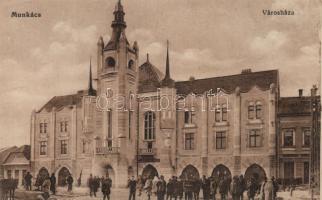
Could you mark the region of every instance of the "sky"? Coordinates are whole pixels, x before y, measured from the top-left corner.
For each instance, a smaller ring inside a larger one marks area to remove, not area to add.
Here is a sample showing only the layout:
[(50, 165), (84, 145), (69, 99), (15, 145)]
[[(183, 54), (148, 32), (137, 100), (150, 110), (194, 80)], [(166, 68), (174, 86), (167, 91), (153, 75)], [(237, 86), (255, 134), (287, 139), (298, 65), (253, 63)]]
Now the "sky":
[[(149, 52), (151, 62), (162, 71), (165, 71), (166, 40), (170, 40), (170, 56), (171, 76), (176, 80), (186, 80), (190, 77), (201, 78), (237, 74), (243, 69), (250, 68), (254, 71), (279, 69), (281, 96), (296, 96), (300, 88), (304, 88), (304, 95), (308, 95), (313, 84), (321, 85), (320, 78), (319, 50), (320, 0), (158, 0), (122, 0), (126, 15), (125, 19), (127, 23), (126, 35), (131, 44), (137, 40), (140, 50), (140, 64), (144, 63)], [(7, 0), (0, 2), (0, 100), (0, 147), (15, 145), (29, 144), (30, 118), (32, 110), (37, 110), (54, 96), (72, 94), (88, 86), (89, 61), (91, 56), (94, 69), (96, 62), (97, 43), (99, 36), (103, 36), (105, 42), (109, 39), (111, 32), (111, 23), (116, 0)], [(267, 9), (272, 10), (294, 10), (295, 16), (265, 16), (262, 11)], [(41, 18), (11, 18), (11, 12), (41, 12)]]

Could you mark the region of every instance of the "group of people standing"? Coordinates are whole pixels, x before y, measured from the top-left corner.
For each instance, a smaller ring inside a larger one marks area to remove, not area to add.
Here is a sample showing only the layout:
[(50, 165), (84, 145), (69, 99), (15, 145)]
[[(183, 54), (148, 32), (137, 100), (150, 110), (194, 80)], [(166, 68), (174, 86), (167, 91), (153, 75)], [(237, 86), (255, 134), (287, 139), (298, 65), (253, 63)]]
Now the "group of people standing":
[[(39, 174), (36, 176), (35, 185), (37, 191), (41, 191), (43, 192), (42, 196), (45, 200), (49, 198), (50, 197), (50, 193), (54, 195), (56, 194), (56, 189), (57, 181), (56, 177), (54, 173), (52, 173), (50, 177), (48, 174), (41, 176)], [(32, 190), (32, 180), (33, 176), (28, 171), (24, 177), (24, 185), (26, 190)], [(72, 191), (72, 186), (74, 181), (72, 176), (70, 175), (69, 174), (66, 178), (67, 191), (70, 192)]]
[(93, 196), (96, 197), (96, 193), (97, 193), (99, 188), (101, 187), (101, 191), (103, 195), (103, 200), (106, 200), (104, 199), (110, 200), (111, 189), (112, 185), (112, 181), (107, 174), (105, 177), (103, 176), (100, 178), (96, 176), (93, 177), (93, 176), (91, 173), (87, 183), (90, 190), (90, 196), (93, 197)]
[(188, 178), (182, 178), (174, 176), (169, 179), (167, 183), (165, 180), (163, 175), (159, 176), (150, 176), (144, 179), (141, 175), (136, 180), (133, 175), (128, 181), (129, 195), (129, 200), (135, 200), (136, 195), (141, 196), (143, 191), (149, 200), (154, 196), (159, 200), (199, 200), (201, 195), (200, 193), (202, 189), (202, 199), (207, 200), (214, 200), (216, 199), (227, 200), (229, 195), (234, 200), (243, 200), (246, 191), (249, 200), (254, 200), (256, 195), (261, 200), (271, 200), (276, 199), (276, 194), (278, 190), (278, 185), (273, 176), (269, 181), (265, 176), (263, 183), (260, 183), (253, 177), (247, 180), (242, 175), (233, 177), (227, 176), (209, 177), (203, 176), (201, 179), (192, 177)]

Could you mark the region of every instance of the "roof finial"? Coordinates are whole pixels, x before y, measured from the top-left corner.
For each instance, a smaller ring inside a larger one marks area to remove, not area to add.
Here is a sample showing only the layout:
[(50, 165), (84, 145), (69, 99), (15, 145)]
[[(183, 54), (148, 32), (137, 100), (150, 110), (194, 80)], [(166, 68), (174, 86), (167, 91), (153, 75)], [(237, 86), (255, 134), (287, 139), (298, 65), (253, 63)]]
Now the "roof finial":
[(93, 87), (92, 82), (92, 72), (91, 67), (92, 69), (91, 64), (91, 55), (90, 58), (90, 63), (89, 78), (89, 82), (88, 95), (93, 96), (94, 94), (95, 96)]
[(166, 75), (164, 75), (168, 78), (170, 78), (170, 73), (169, 69), (170, 71), (169, 66), (169, 40), (167, 40), (167, 50), (166, 65)]
[(169, 56), (169, 42), (167, 39), (167, 48), (166, 63), (166, 73), (164, 79), (162, 81), (162, 86), (173, 87), (174, 87), (174, 82), (171, 78), (170, 75), (170, 71)]

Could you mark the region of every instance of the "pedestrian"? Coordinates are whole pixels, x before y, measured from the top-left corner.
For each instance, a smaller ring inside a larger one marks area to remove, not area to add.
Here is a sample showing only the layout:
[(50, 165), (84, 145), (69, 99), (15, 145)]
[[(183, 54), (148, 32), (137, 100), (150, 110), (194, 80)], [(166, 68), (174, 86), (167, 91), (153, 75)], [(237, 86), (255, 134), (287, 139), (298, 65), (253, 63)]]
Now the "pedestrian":
[(239, 182), (238, 176), (234, 176), (233, 179), (232, 184), (231, 182), (230, 192), (232, 196), (232, 200), (239, 200), (240, 196), (239, 190), (240, 191), (239, 185), (240, 187)]
[(153, 177), (148, 177), (148, 178), (145, 182), (144, 189), (146, 192), (148, 199), (149, 200), (151, 199), (152, 191), (153, 181)]
[(67, 181), (68, 188), (67, 191), (70, 192), (72, 191), (72, 186), (74, 181), (72, 176), (70, 175), (72, 174), (69, 174), (66, 181)]
[(160, 178), (159, 182), (157, 184), (157, 200), (164, 200), (165, 198), (166, 191), (166, 187), (167, 185), (165, 179), (164, 181), (164, 176), (161, 175)]
[[(175, 189), (176, 187), (176, 195), (174, 195), (178, 198), (176, 199), (182, 200), (183, 196), (184, 187), (183, 182), (181, 178), (177, 178), (176, 184)], [(192, 187), (191, 189), (191, 194), (192, 192)]]
[(157, 183), (159, 182), (159, 178), (156, 176), (155, 175), (152, 181), (152, 194), (156, 196), (157, 192)]
[(267, 182), (267, 177), (264, 177), (264, 180), (262, 184), (261, 183), (260, 194), (260, 200), (265, 200), (265, 195), (266, 197), (265, 193), (265, 189)]
[(41, 178), (39, 174), (37, 174), (35, 184), (36, 188), (37, 186), (37, 191), (41, 191), (41, 187), (42, 183)]
[(225, 182), (224, 177), (220, 177), (219, 183), (218, 187), (219, 185), (219, 191), (221, 198), (221, 200), (226, 200), (226, 193), (227, 187)]
[(184, 193), (185, 200), (192, 200), (193, 196), (193, 182), (191, 180), (187, 179), (183, 181), (183, 185)]
[(134, 177), (133, 175), (131, 178), (131, 179), (128, 180), (129, 196), (129, 200), (135, 200), (136, 192), (137, 182)]
[(244, 175), (240, 175), (239, 177), (238, 184), (239, 192), (238, 190), (239, 195), (239, 199), (242, 200), (243, 200), (243, 196), (244, 192), (246, 189), (246, 182), (243, 176)]
[(257, 191), (258, 190), (257, 185), (255, 182), (254, 178), (251, 178), (248, 184), (247, 191), (247, 195), (249, 200), (255, 200), (255, 196)]
[(144, 185), (144, 182), (141, 175), (139, 175), (137, 179), (137, 184), (138, 196), (141, 196)]
[(193, 195), (195, 200), (199, 200), (199, 195), (201, 187), (201, 180), (198, 178), (199, 179), (195, 179), (193, 182)]
[[(103, 178), (101, 190), (103, 194), (103, 200), (108, 199), (106, 200), (110, 200), (111, 189), (112, 185), (112, 180), (109, 178), (108, 173), (104, 179)], [(99, 180), (97, 179), (98, 181), (96, 182), (99, 182)]]
[(24, 179), (26, 190), (32, 190), (32, 176), (29, 171), (28, 173), (27, 171), (27, 173), (24, 178)]
[(276, 199), (278, 190), (279, 188), (278, 184), (274, 176), (272, 176), (271, 181), (272, 179), (273, 189), (273, 199)]
[(51, 186), (50, 184), (50, 189), (53, 195), (57, 194), (56, 193), (56, 178), (54, 173), (53, 172), (50, 178)]
[(170, 178), (167, 184), (166, 195), (166, 200), (172, 200), (174, 189), (173, 180), (174, 179)]
[(42, 196), (44, 199), (45, 200), (49, 199), (50, 195), (49, 191), (50, 191), (51, 184), (51, 180), (49, 176), (47, 174), (42, 184), (42, 192), (43, 192)]
[(104, 180), (104, 177), (100, 178), (98, 176), (94, 176), (93, 181), (93, 193), (96, 198), (96, 193), (97, 193), (100, 186)]
[(88, 179), (87, 184), (90, 190), (90, 196), (91, 198), (94, 194), (94, 197), (96, 197), (96, 193), (94, 193), (94, 179), (91, 173), (90, 176)]
[(209, 200), (210, 192), (210, 182), (208, 178), (207, 179), (205, 175), (203, 175), (202, 182), (201, 187), (202, 185), (203, 195), (203, 199), (205, 200)]

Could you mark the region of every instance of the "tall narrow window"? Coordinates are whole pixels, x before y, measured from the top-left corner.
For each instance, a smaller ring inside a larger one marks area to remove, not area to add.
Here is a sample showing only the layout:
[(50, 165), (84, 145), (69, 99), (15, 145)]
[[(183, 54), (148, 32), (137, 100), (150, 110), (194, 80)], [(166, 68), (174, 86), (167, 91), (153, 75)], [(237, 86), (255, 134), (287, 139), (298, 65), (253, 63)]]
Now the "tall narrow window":
[(249, 147), (260, 147), (261, 145), (261, 139), (260, 130), (250, 130), (249, 139)]
[(218, 149), (225, 149), (226, 147), (226, 132), (222, 131), (220, 132), (216, 132), (216, 143), (215, 148)]
[(185, 136), (185, 144), (184, 142), (185, 146), (184, 145), (185, 149), (186, 150), (193, 150), (194, 148), (194, 133), (186, 133)]
[(190, 115), (189, 111), (185, 111), (184, 114), (184, 120), (185, 124), (191, 123), (190, 122)]
[(292, 129), (288, 129), (284, 131), (284, 138), (283, 136), (284, 142), (284, 147), (290, 147), (294, 146), (294, 131)]
[(311, 133), (310, 129), (304, 129), (303, 134), (303, 147), (309, 147), (311, 142), (310, 139), (311, 141)]
[(215, 109), (215, 122), (220, 122), (221, 118), (221, 116), (220, 107), (219, 107)]
[(112, 137), (112, 111), (111, 110), (107, 112), (108, 117), (107, 121), (108, 119), (108, 138), (111, 139)]
[(67, 141), (65, 140), (61, 140), (61, 154), (67, 154)]
[(224, 121), (224, 122), (228, 120), (227, 107), (226, 103), (225, 105), (222, 106), (222, 121)]
[(12, 178), (12, 171), (11, 170), (7, 170), (7, 178), (10, 179)]
[(82, 142), (82, 152), (83, 154), (87, 153), (87, 143), (85, 139), (83, 139)]
[(149, 111), (145, 113), (144, 128), (144, 139), (147, 140), (154, 140), (155, 138), (155, 113), (154, 113), (150, 111)]
[(252, 104), (248, 106), (248, 119), (254, 119), (255, 115), (254, 117), (255, 114), (254, 111), (255, 113), (254, 108), (254, 104), (253, 106)]
[(47, 123), (45, 123), (47, 122), (43, 123), (43, 133), (47, 133)]
[(66, 120), (64, 123), (64, 131), (67, 132), (68, 130), (68, 122)]
[(40, 155), (46, 155), (47, 153), (47, 142), (45, 141), (41, 141), (40, 144)]
[(128, 123), (129, 121), (128, 127), (129, 125), (128, 130), (128, 137), (130, 141), (131, 139), (131, 133), (132, 119), (132, 112), (133, 111), (129, 110), (129, 119)]
[(43, 123), (40, 123), (39, 126), (40, 133), (43, 133)]
[(255, 111), (256, 109), (256, 119), (261, 119), (262, 117), (262, 106), (260, 102), (257, 102), (256, 105), (255, 109), (256, 107)]
[(61, 121), (60, 124), (60, 132), (63, 132), (64, 130), (64, 122)]

